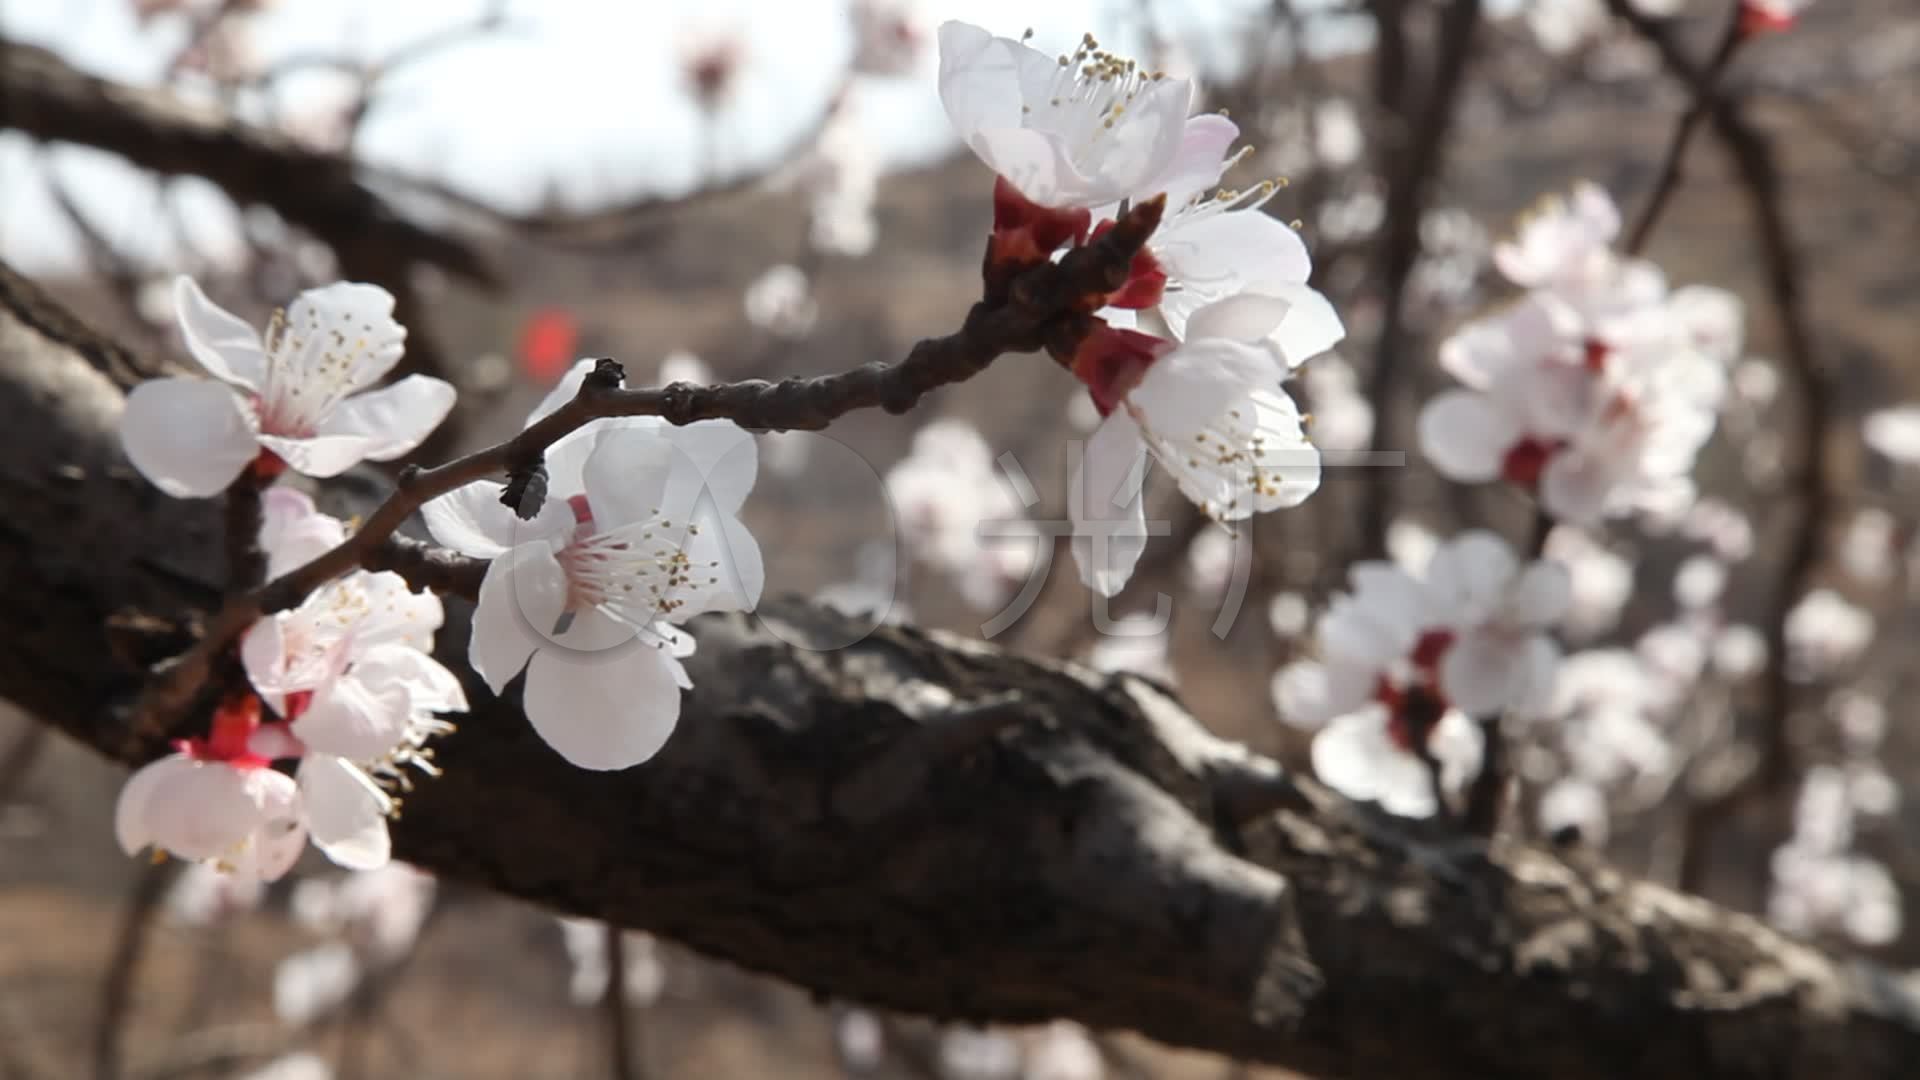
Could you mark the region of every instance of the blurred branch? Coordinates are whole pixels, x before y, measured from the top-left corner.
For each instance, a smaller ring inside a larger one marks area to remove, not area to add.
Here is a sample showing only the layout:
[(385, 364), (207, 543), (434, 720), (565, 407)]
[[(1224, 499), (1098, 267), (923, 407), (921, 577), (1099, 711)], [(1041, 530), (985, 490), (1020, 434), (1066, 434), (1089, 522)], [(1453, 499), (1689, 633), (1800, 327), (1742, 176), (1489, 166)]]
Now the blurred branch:
[[(1906, 1077), (1920, 1051), (1920, 979), (1829, 957), (1740, 915), (1594, 865), (1514, 844), (1465, 842), (1453, 831), (1381, 815), (1206, 731), (1178, 701), (1153, 684), (904, 627), (873, 630), (800, 601), (771, 599), (756, 614), (701, 617), (679, 729), (655, 760), (624, 773), (581, 772), (544, 747), (511, 699), (494, 697), (465, 669), (475, 714), (436, 747), (446, 774), (415, 790), (394, 830), (397, 855), (439, 875), (654, 934), (826, 995), (960, 1022), (1025, 1023), (1060, 1017), (1313, 1073), (1432, 1080), (1485, 1075), (1607, 1080), (1626, 1075), (1832, 1080)], [(143, 675), (115, 661), (99, 629), (114, 611), (188, 621), (219, 601), (218, 506), (156, 497), (127, 472), (115, 432), (120, 393), (65, 344), (18, 320), (0, 291), (0, 415), (0, 491), (16, 509), (0, 539), (0, 693), (107, 756), (133, 764), (158, 748), (127, 740), (131, 698)], [(940, 743), (947, 720), (995, 700), (1021, 717), (950, 756), (902, 801), (890, 786), (841, 782), (918, 743)], [(49, 458), (82, 470), (67, 513), (48, 513), (38, 481)], [(1220, 792), (1286, 788), (1238, 821), (1222, 821)], [(463, 606), (452, 603), (438, 655), (463, 670)]]
[(142, 869), (128, 895), (102, 986), (93, 1047), (93, 1074), (96, 1080), (116, 1080), (122, 1073), (122, 1041), (129, 1019), (134, 984), (150, 927), (158, 912), (159, 905), (174, 877), (178, 865), (160, 858)]
[[(1416, 91), (1407, 85), (1405, 0), (1373, 0), (1381, 46), (1374, 55), (1376, 103), (1391, 125), (1383, 144), (1381, 172), (1387, 183), (1382, 237), (1378, 251), (1378, 272), (1383, 294), (1381, 320), (1366, 392), (1375, 419), (1370, 449), (1382, 450), (1384, 440), (1396, 437), (1395, 415), (1401, 358), (1407, 349), (1404, 308), (1409, 283), (1421, 251), (1421, 223), (1431, 192), (1443, 170), (1444, 148), (1470, 61), (1481, 12), (1480, 0), (1453, 0), (1440, 13), (1431, 80)], [(1359, 543), (1363, 558), (1377, 558), (1384, 552), (1397, 470), (1382, 468), (1370, 470), (1359, 519)]]
[(1665, 23), (1639, 14), (1624, 0), (1608, 0), (1616, 13), (1658, 52), (1668, 70), (1694, 92), (1697, 110), (1705, 103), (1714, 132), (1733, 160), (1741, 189), (1751, 208), (1771, 304), (1783, 334), (1785, 366), (1796, 384), (1788, 396), (1801, 404), (1798, 440), (1805, 454), (1791, 485), (1797, 497), (1774, 610), (1765, 628), (1768, 657), (1755, 736), (1757, 763), (1735, 783), (1694, 803), (1689, 812), (1680, 876), (1682, 888), (1698, 889), (1704, 878), (1714, 833), (1753, 802), (1780, 795), (1792, 780), (1791, 725), (1797, 696), (1788, 674), (1787, 618), (1794, 605), (1810, 588), (1819, 562), (1821, 534), (1835, 503), (1828, 485), (1828, 448), (1833, 407), (1830, 392), (1803, 304), (1803, 270), (1786, 212), (1784, 187), (1771, 142), (1745, 118), (1743, 103), (1726, 99), (1716, 91), (1714, 73), (1693, 63)]
[[(1743, 4), (1734, 4), (1712, 54), (1696, 82), (1693, 102), (1683, 114), (1672, 134), (1657, 179), (1640, 216), (1631, 229), (1622, 249), (1629, 255), (1641, 254), (1682, 178), (1684, 158), (1696, 131), (1712, 110), (1720, 80), (1744, 39), (1742, 29), (1745, 18)], [(1607, 0), (1616, 16), (1628, 11), (1637, 14), (1630, 0)]]

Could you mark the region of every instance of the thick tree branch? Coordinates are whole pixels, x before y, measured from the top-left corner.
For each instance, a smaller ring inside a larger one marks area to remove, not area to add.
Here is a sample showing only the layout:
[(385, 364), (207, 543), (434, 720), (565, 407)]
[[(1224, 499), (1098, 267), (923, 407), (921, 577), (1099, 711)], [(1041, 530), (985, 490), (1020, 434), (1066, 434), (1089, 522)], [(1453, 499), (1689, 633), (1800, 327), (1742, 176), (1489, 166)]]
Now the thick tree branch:
[[(401, 855), (441, 875), (656, 934), (836, 997), (948, 1018), (1019, 1022), (1061, 1016), (1323, 1075), (1437, 1077), (1904, 1077), (1920, 1054), (1920, 992), (1911, 979), (1828, 958), (1741, 916), (1604, 869), (1384, 818), (1205, 731), (1160, 687), (910, 629), (885, 628), (840, 649), (859, 627), (801, 602), (771, 601), (758, 617), (705, 617), (679, 730), (658, 758), (626, 773), (576, 771), (543, 746), (513, 704), (472, 683), (476, 712), (438, 747), (447, 774), (412, 793), (395, 833)], [(105, 626), (142, 627), (156, 642), (218, 601), (218, 505), (166, 499), (131, 475), (116, 446), (120, 393), (67, 343), (14, 316), (19, 286), (0, 290), (0, 412), (0, 484), (9, 511), (0, 523), (0, 693), (101, 752), (132, 764), (161, 749), (126, 737), (142, 671), (117, 659)], [(439, 654), (457, 664), (465, 627), (451, 625)], [(896, 766), (913, 775), (908, 798), (884, 777)]]

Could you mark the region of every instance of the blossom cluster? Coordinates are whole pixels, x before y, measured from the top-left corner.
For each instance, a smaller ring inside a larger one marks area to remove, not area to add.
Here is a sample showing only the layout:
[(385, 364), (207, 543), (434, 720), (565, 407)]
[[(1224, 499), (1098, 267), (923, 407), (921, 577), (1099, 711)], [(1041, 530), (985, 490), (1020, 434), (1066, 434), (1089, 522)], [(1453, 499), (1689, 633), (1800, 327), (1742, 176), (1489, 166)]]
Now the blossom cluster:
[(1296, 231), (1261, 210), (1278, 186), (1270, 181), (1241, 192), (1221, 187), (1222, 177), (1243, 156), (1232, 151), (1239, 129), (1223, 115), (1190, 115), (1194, 87), (1102, 50), (1090, 36), (1069, 55), (1051, 55), (958, 21), (939, 28), (939, 96), (961, 140), (996, 173), (993, 232), (986, 266), (991, 283), (1103, 234), (1126, 207), (1164, 197), (1162, 222), (1120, 286), (1087, 302), (1095, 317), (1076, 345), (1055, 358), (1086, 386), (1100, 417), (1072, 481), (1073, 550), (1084, 582), (1106, 596), (1123, 589), (1146, 543), (1142, 487), (1149, 454), (1170, 474), (1184, 495), (1221, 523), (1302, 502), (1320, 483), (1319, 455), (1304, 435), (1300, 412), (1281, 384), (1291, 372), (1344, 337), (1344, 328), (1325, 297), (1309, 285), (1311, 259)]
[[(473, 483), (429, 502), (421, 511), (434, 538), (460, 554), (488, 561), (469, 644), (469, 662), (496, 694), (524, 671), (523, 706), (533, 727), (562, 757), (586, 769), (621, 769), (653, 757), (674, 729), (694, 642), (678, 625), (702, 611), (751, 609), (764, 582), (758, 546), (737, 517), (757, 472), (756, 441), (732, 423), (708, 422), (675, 428), (653, 417), (589, 423), (554, 443), (544, 455), (548, 494), (538, 513), (523, 521), (501, 501), (500, 483)], [(258, 881), (285, 874), (309, 840), (333, 861), (354, 870), (376, 869), (390, 859), (387, 823), (414, 774), (436, 774), (428, 741), (453, 728), (444, 717), (469, 709), (460, 680), (430, 655), (444, 615), (440, 600), (389, 572), (355, 571), (312, 590), (296, 608), (255, 621), (237, 647), (248, 682), (222, 699), (205, 735), (179, 740), (175, 752), (136, 771), (121, 793), (116, 820), (119, 842), (130, 854), (147, 846)], [(328, 478), (367, 460), (392, 460), (417, 447), (450, 410), (455, 390), (442, 380), (416, 375), (370, 390), (401, 358), (406, 331), (392, 318), (393, 298), (376, 286), (344, 283), (306, 291), (263, 334), (209, 302), (195, 282), (181, 277), (175, 287), (178, 321), (189, 352), (211, 377), (158, 379), (135, 388), (121, 421), (122, 442), (134, 467), (169, 495), (259, 498), (259, 546), (270, 581), (306, 565), (347, 541), (349, 525), (319, 511), (307, 494), (274, 482), (286, 472)], [(528, 419), (533, 423), (575, 396), (593, 362), (581, 361)]]
[(1712, 433), (1728, 386), (1727, 370), (1741, 350), (1742, 313), (1738, 299), (1723, 290), (1699, 285), (1670, 291), (1658, 267), (1612, 249), (1621, 221), (1613, 201), (1597, 185), (1580, 184), (1568, 200), (1550, 200), (1523, 224), (1515, 240), (1495, 246), (1494, 261), (1506, 278), (1527, 291), (1521, 298), (1493, 314), (1471, 321), (1440, 346), (1440, 364), (1464, 385), (1429, 401), (1419, 419), (1420, 448), (1437, 469), (1453, 479), (1474, 483), (1502, 480), (1536, 493), (1544, 510), (1558, 520), (1583, 525), (1636, 510), (1683, 506), (1694, 497), (1690, 472), (1699, 449)]

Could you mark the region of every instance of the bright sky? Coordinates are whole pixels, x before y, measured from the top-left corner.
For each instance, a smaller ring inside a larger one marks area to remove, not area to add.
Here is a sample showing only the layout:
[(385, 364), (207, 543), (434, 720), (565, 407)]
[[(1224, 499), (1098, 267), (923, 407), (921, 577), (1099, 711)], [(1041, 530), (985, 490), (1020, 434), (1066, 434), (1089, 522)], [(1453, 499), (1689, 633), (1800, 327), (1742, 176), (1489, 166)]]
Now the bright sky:
[[(820, 114), (852, 47), (844, 0), (623, 0), (510, 0), (510, 29), (479, 37), (407, 67), (385, 87), (357, 147), (370, 163), (449, 184), (509, 211), (532, 208), (551, 196), (583, 210), (645, 193), (684, 191), (700, 181), (703, 153), (725, 174), (770, 161)], [(40, 148), (18, 136), (0, 135), (0, 255), (30, 270), (76, 266), (81, 249), (44, 181), (50, 170), (109, 238), (149, 265), (162, 268), (177, 259), (179, 229), (203, 253), (235, 248), (236, 212), (212, 186), (190, 181), (161, 187), (107, 155), (72, 147)], [(1266, 5), (1257, 0), (925, 0), (933, 20), (959, 16), (1010, 36), (1032, 26), (1039, 47), (1066, 49), (1087, 29), (1120, 51), (1139, 52), (1144, 16), (1185, 46), (1203, 72), (1236, 67), (1241, 21)], [(264, 62), (311, 54), (373, 57), (478, 16), (484, 0), (278, 0), (255, 24)], [(126, 0), (0, 0), (0, 33), (50, 46), (84, 69), (138, 83), (157, 80), (185, 34), (178, 17), (140, 29)], [(858, 83), (856, 105), (887, 162), (898, 167), (933, 159), (953, 147), (935, 92), (931, 49), (918, 76)], [(704, 136), (702, 116), (681, 88), (675, 58), (690, 39), (737, 33), (748, 54), (737, 93)], [(316, 72), (287, 82), (284, 99), (293, 106), (338, 92), (338, 78)], [(1361, 39), (1338, 31), (1323, 47), (1354, 47)], [(178, 227), (161, 210), (167, 201), (184, 208)]]

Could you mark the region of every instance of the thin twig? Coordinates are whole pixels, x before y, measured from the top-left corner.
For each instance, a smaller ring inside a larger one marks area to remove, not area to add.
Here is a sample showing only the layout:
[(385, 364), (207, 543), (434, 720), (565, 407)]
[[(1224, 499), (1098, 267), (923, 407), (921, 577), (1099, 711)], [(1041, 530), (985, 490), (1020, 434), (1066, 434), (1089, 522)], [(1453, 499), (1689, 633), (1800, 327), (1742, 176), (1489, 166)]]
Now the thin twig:
[(754, 380), (704, 387), (683, 383), (648, 389), (621, 389), (618, 366), (607, 362), (599, 376), (586, 378), (574, 398), (508, 440), (431, 469), (403, 469), (394, 490), (356, 533), (328, 552), (266, 584), (229, 598), (197, 645), (155, 677), (143, 697), (130, 737), (137, 743), (166, 735), (204, 689), (216, 658), (257, 618), (295, 607), (314, 589), (373, 560), (399, 528), (424, 503), (465, 485), (536, 465), (555, 442), (595, 420), (655, 415), (677, 426), (708, 419), (728, 419), (748, 429), (820, 430), (845, 413), (874, 406), (901, 415), (936, 388), (974, 377), (1004, 353), (1040, 351), (1083, 325), (1086, 300), (1121, 286), (1132, 260), (1160, 222), (1163, 197), (1136, 204), (1113, 229), (1055, 263), (1034, 267), (1016, 278), (1005, 303), (976, 303), (956, 333), (919, 342), (900, 362), (874, 362), (835, 375), (772, 381)]
[(608, 921), (605, 925), (606, 950), (608, 961), (608, 982), (603, 1001), (608, 1025), (610, 1072), (613, 1080), (640, 1080), (644, 1073), (636, 1061), (626, 997), (627, 969), (626, 943), (621, 927)]
[[(1699, 79), (1693, 82), (1694, 98), (1690, 107), (1683, 113), (1670, 138), (1657, 179), (1640, 216), (1630, 231), (1622, 250), (1629, 255), (1641, 254), (1682, 179), (1684, 158), (1694, 135), (1712, 110), (1720, 80), (1746, 36), (1743, 32), (1743, 5), (1735, 4), (1716, 46)], [(1615, 14), (1624, 17), (1632, 10), (1631, 0), (1607, 0)]]

